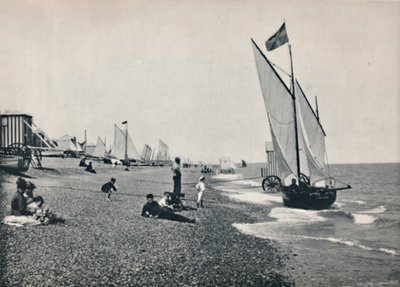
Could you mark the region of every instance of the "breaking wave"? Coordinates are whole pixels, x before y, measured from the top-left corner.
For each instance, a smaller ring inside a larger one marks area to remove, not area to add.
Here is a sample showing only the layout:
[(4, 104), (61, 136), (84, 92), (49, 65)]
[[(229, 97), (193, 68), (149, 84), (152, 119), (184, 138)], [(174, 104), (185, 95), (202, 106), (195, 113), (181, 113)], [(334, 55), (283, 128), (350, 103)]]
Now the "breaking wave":
[(339, 238), (329, 237), (325, 238), (321, 237), (317, 237), (301, 236), (302, 238), (307, 239), (316, 240), (327, 241), (344, 245), (352, 247), (356, 247), (364, 250), (369, 251), (381, 252), (392, 255), (400, 255), (399, 251), (393, 249), (385, 248), (374, 248), (366, 246), (362, 244), (357, 241), (350, 240)]

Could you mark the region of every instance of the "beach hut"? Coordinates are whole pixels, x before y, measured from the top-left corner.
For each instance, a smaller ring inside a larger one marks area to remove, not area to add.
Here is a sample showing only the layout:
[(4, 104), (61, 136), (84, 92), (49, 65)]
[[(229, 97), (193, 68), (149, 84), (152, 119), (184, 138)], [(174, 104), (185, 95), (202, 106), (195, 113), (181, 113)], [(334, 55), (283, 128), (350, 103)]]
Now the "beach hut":
[(220, 165), (220, 172), (223, 173), (234, 173), (234, 166), (231, 161), (230, 157), (222, 157), (219, 159)]
[(31, 150), (27, 147), (33, 144), (33, 135), (31, 130), (26, 124), (32, 124), (32, 116), (28, 114), (16, 111), (0, 111), (0, 167), (13, 170), (24, 171), (28, 170), (32, 157)]
[(0, 147), (5, 148), (11, 145), (20, 144), (28, 146), (29, 145), (33, 145), (33, 135), (31, 129), (25, 123), (32, 124), (32, 116), (28, 114), (15, 111), (0, 111), (0, 119), (1, 123), (0, 130)]

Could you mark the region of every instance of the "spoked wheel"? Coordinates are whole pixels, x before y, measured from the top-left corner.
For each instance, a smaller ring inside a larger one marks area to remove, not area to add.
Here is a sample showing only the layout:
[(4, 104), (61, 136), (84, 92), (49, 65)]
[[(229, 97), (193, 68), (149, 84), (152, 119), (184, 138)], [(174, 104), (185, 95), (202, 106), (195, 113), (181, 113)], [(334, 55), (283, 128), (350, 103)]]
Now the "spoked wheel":
[(299, 182), (304, 183), (308, 185), (310, 185), (310, 178), (305, 175), (306, 174), (300, 173), (300, 177)]
[(8, 151), (12, 153), (17, 155), (24, 156), (24, 158), (31, 158), (31, 149), (24, 144), (20, 143), (12, 143), (14, 144), (10, 144), (7, 148)]
[(264, 191), (271, 193), (275, 193), (280, 191), (281, 189), (281, 180), (279, 177), (275, 176), (268, 176), (263, 180), (262, 185), (262, 187)]

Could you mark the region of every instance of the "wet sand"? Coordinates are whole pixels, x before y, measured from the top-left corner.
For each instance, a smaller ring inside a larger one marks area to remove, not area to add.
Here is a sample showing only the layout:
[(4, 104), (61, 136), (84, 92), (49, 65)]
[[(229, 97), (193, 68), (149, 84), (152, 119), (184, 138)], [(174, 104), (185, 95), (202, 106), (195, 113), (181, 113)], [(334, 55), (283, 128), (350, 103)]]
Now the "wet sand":
[[(255, 223), (260, 213), (267, 212), (266, 207), (233, 201), (219, 191), (209, 187), (204, 197), (205, 208), (196, 210), (195, 206), (196, 192), (194, 186), (200, 174), (200, 169), (184, 169), (182, 180), (187, 205), (192, 208), (179, 213), (196, 220), (195, 225), (158, 219), (145, 218), (140, 216), (146, 193), (153, 193), (158, 201), (164, 191), (172, 191), (172, 179), (169, 167), (132, 167), (128, 173), (121, 166), (113, 168), (109, 165), (93, 162), (98, 174), (91, 174), (78, 167), (79, 159), (67, 159), (45, 158), (43, 162), (44, 170), (30, 169), (25, 175), (38, 186), (34, 194), (44, 196), (46, 205), (66, 222), (46, 226), (16, 227), (0, 224), (0, 252), (1, 286), (225, 286), (294, 286), (293, 280), (287, 277), (289, 255), (275, 242), (244, 235), (231, 225), (236, 222)], [(16, 189), (17, 176), (2, 173), (0, 216), (2, 220), (10, 211), (11, 198)], [(112, 202), (107, 202), (105, 193), (100, 192), (100, 186), (112, 177), (117, 178), (118, 191), (111, 196)]]

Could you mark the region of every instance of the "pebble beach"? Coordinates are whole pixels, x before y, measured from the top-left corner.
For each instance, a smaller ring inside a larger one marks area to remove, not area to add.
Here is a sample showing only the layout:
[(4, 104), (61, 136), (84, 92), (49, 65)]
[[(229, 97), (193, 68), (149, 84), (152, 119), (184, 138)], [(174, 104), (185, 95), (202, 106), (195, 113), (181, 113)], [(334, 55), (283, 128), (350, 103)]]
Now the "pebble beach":
[[(185, 169), (182, 178), (182, 191), (185, 195), (185, 204), (190, 208), (179, 213), (185, 216), (197, 219), (195, 224), (183, 223), (158, 219), (140, 217), (146, 194), (153, 193), (156, 200), (160, 199), (164, 191), (172, 191), (171, 171), (169, 167), (133, 167), (127, 172), (120, 166), (113, 168), (109, 165), (93, 161), (97, 174), (91, 174), (78, 167), (79, 159), (43, 158), (43, 169), (31, 169), (22, 176), (36, 184), (37, 188), (34, 193), (44, 197), (46, 206), (51, 208), (65, 222), (56, 224), (24, 227), (17, 227), (0, 224), (0, 260), (0, 286), (295, 286), (289, 275), (291, 255), (276, 242), (243, 234), (231, 225), (236, 222), (255, 223), (259, 214), (267, 213), (267, 207), (234, 201), (209, 184), (204, 198), (205, 207), (197, 210), (195, 184), (201, 174), (200, 169), (192, 168)], [(10, 200), (16, 189), (16, 181), (19, 176), (2, 172), (1, 177), (0, 204), (0, 218), (10, 214)], [(111, 196), (111, 202), (106, 201), (106, 194), (100, 191), (100, 186), (112, 177), (117, 178), (118, 191)], [(206, 175), (206, 182), (213, 182), (212, 176)]]

